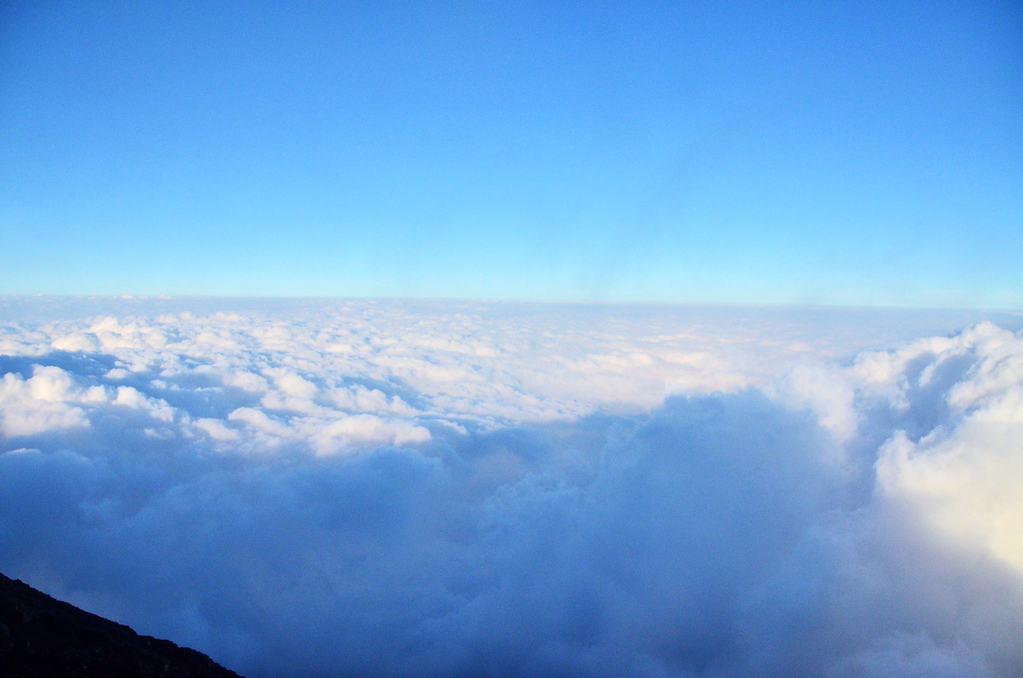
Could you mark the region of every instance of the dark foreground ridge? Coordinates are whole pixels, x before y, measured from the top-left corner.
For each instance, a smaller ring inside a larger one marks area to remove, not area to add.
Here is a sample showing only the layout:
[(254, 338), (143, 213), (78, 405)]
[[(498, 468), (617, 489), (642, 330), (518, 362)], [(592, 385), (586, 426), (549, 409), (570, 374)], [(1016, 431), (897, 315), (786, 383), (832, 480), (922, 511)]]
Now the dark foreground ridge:
[(191, 678), (239, 678), (238, 674), (219, 665), (200, 652), (180, 647), (169, 641), (138, 635), (131, 629), (57, 600), (23, 583), (0, 574), (0, 673), (5, 678), (70, 677), (95, 678), (119, 678), (123, 676)]

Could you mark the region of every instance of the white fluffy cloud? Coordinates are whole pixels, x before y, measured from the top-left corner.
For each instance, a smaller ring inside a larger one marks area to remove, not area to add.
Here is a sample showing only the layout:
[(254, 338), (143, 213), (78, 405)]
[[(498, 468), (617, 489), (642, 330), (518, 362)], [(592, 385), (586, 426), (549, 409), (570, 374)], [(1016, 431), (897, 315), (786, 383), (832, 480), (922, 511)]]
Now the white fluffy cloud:
[(54, 429), (88, 426), (89, 421), (83, 409), (75, 404), (104, 402), (108, 400), (107, 390), (103, 386), (82, 387), (75, 383), (70, 374), (57, 367), (33, 365), (31, 377), (26, 378), (20, 374), (10, 373), (5, 374), (0, 389), (0, 420), (4, 434), (11, 437), (35, 434)]
[(102, 614), (203, 650), (247, 675), (918, 676), (1014, 676), (1023, 672), (1023, 502), (1023, 338), (986, 322), (946, 336), (912, 335), (942, 322), (915, 314), (692, 308), (578, 307), (382, 302), (258, 304), (187, 308), (135, 303), (97, 315), (51, 313), (7, 323), (0, 331), (0, 569)]
[(928, 360), (917, 381), (926, 388), (946, 362), (965, 357), (969, 367), (943, 396), (952, 416), (920, 438), (912, 441), (901, 429), (883, 446), (877, 465), (880, 484), (886, 493), (911, 499), (931, 523), (961, 541), (977, 541), (988, 547), (994, 555), (1023, 574), (1023, 421), (1023, 341), (1020, 337), (986, 323), (938, 345), (917, 344), (906, 348), (905, 355), (923, 355)]

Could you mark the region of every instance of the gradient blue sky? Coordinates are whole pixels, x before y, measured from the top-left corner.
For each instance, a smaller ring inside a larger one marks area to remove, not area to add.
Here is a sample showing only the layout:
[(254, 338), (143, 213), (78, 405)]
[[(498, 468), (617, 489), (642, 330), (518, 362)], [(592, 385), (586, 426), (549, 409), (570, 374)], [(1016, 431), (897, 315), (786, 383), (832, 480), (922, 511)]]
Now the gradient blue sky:
[(1018, 2), (932, 2), (604, 3), (381, 4), (377, 3), (4, 3), (0, 26), (0, 293), (399, 296), (1023, 308), (1023, 10)]

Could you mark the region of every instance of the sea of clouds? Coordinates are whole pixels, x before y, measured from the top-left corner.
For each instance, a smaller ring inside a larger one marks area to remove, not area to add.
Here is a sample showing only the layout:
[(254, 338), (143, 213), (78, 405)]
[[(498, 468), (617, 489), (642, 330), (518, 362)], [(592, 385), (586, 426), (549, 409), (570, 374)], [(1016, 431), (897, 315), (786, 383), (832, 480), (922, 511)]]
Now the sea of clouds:
[(1023, 665), (1023, 316), (952, 312), (382, 301), (7, 299), (0, 311), (0, 570), (86, 609), (196, 649), (248, 676), (1020, 676)]

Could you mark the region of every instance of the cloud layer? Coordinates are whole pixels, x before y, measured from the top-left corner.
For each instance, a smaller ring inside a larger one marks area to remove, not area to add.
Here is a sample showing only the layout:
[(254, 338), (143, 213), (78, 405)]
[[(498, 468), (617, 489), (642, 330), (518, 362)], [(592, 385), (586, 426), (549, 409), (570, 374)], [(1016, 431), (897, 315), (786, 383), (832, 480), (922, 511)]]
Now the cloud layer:
[[(198, 649), (246, 675), (550, 676), (1011, 676), (1023, 673), (1023, 500), (1023, 337), (984, 322), (955, 334), (900, 342), (888, 350), (859, 350), (893, 341), (887, 323), (851, 316), (845, 322), (729, 310), (603, 309), (355, 302), (346, 305), (72, 317), (7, 323), (0, 335), (0, 542), (0, 569), (91, 610)], [(907, 313), (900, 332), (920, 329)]]

